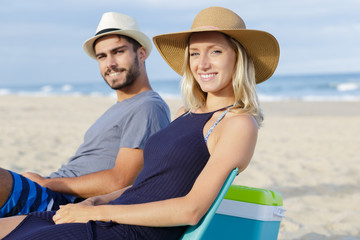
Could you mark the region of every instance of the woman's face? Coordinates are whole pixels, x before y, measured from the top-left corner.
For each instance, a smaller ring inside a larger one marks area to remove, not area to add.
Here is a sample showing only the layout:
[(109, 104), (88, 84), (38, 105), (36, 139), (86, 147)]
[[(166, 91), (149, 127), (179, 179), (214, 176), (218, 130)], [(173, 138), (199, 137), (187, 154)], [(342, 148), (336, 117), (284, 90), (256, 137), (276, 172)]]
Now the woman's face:
[(203, 33), (195, 33), (191, 35), (189, 42), (189, 61), (191, 72), (203, 91), (214, 95), (225, 96), (233, 95), (232, 78), (233, 72), (235, 67), (236, 57), (235, 51), (234, 51), (229, 42), (224, 35), (218, 32), (205, 32)]

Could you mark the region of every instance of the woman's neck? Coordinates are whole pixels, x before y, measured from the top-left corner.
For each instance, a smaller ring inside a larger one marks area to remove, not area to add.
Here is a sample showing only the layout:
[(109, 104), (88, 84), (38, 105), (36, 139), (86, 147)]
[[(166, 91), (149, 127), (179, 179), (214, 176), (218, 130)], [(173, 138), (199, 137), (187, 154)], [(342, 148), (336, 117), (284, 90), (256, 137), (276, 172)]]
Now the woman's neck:
[(208, 96), (205, 104), (201, 109), (202, 111), (207, 112), (215, 111), (216, 110), (227, 107), (235, 103), (233, 102), (235, 101), (233, 97), (216, 97), (209, 95)]

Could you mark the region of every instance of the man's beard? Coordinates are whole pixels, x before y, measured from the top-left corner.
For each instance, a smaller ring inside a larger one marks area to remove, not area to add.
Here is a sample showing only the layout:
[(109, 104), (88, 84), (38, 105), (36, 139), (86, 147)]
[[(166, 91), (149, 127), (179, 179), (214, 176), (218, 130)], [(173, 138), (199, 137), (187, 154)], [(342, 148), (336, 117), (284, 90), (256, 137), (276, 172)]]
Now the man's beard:
[[(129, 69), (128, 70), (124, 68), (115, 68), (110, 69), (105, 73), (103, 77), (105, 81), (112, 89), (116, 90), (120, 90), (133, 84), (138, 76), (140, 75), (140, 71), (139, 68), (140, 68), (138, 59), (136, 54), (133, 64), (129, 67)], [(109, 72), (111, 72), (112, 71), (118, 72), (127, 71), (125, 78), (125, 82), (119, 85), (113, 86), (111, 86), (104, 76)]]

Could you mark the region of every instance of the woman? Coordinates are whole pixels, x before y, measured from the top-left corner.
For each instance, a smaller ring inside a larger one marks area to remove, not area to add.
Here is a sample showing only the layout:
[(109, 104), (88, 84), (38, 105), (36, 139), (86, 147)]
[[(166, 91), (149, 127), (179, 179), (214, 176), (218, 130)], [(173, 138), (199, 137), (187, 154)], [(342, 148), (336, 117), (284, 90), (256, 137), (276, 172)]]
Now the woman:
[(279, 48), (276, 39), (268, 33), (255, 30), (246, 30), (242, 19), (232, 11), (218, 7), (211, 7), (201, 11), (194, 20), (191, 30), (175, 33), (161, 35), (154, 37), (154, 42), (162, 56), (174, 70), (183, 76), (182, 85), (182, 93), (185, 106), (178, 111), (178, 117), (166, 128), (153, 135), (144, 148), (144, 168), (132, 187), (108, 195), (91, 198), (80, 204), (72, 204), (61, 207), (57, 212), (41, 212), (0, 220), (2, 236), (12, 232), (4, 239), (163, 239), (179, 239), (187, 225), (196, 224), (207, 211), (216, 197), (230, 171), (237, 167), (241, 171), (246, 168), (253, 154), (256, 142), (258, 127), (263, 121), (255, 89), (255, 85), (269, 78), (275, 70), (279, 56)]

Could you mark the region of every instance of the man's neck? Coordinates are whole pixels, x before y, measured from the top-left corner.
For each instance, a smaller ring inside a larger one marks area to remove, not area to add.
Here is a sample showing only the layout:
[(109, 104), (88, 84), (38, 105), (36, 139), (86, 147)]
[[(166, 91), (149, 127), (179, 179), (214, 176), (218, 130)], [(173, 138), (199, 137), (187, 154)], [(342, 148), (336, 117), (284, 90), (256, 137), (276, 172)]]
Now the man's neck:
[(148, 76), (141, 77), (137, 78), (133, 84), (120, 90), (116, 90), (117, 96), (117, 100), (120, 102), (130, 98), (137, 95), (138, 94), (145, 91), (152, 90), (151, 86), (147, 77)]

